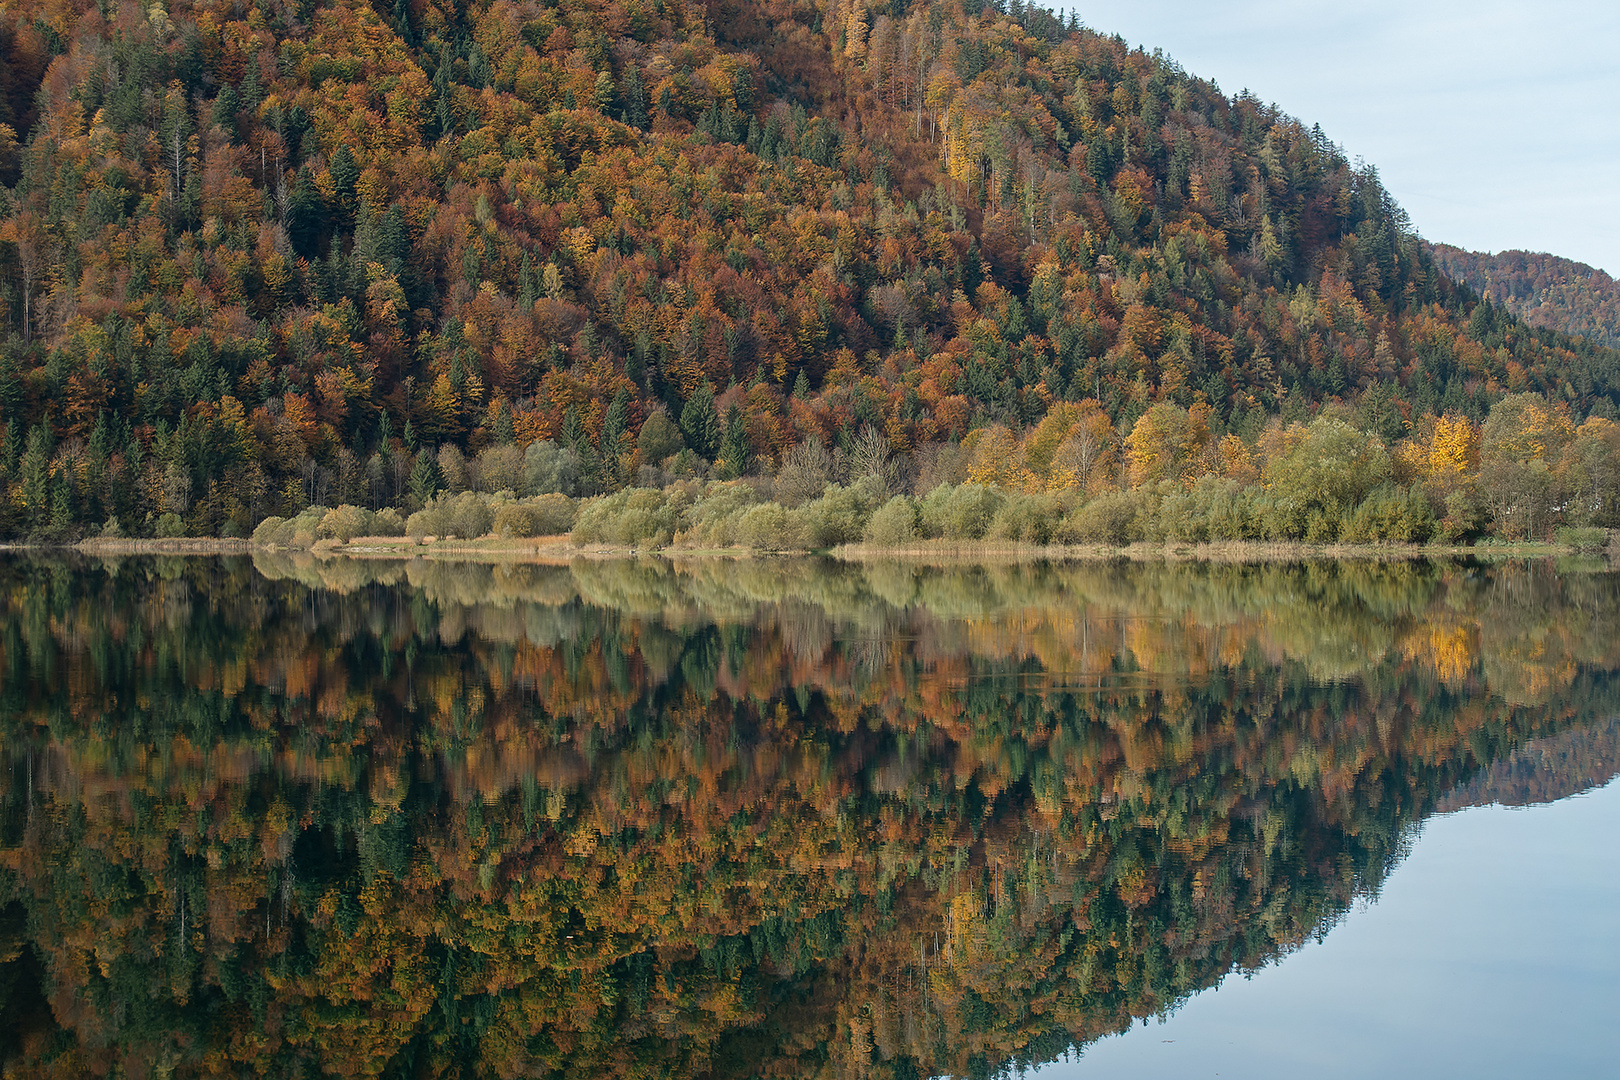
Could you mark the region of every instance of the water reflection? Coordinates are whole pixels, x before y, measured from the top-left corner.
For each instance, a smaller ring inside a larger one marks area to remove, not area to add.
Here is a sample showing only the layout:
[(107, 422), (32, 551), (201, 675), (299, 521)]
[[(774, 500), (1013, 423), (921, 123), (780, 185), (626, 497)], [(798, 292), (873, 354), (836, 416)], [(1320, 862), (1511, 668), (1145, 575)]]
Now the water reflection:
[(915, 1076), (982, 1073), (1057, 1056), (1317, 935), (1382, 881), (1424, 815), (1536, 774), (1546, 791), (1605, 766), (1589, 735), (1620, 713), (1620, 580), (1541, 565), (1325, 564), (1284, 567), (1166, 565), (928, 569), (799, 561), (591, 562), (554, 566), (241, 559), (0, 563), (0, 901), (0, 1045), (13, 1070), (70, 1074), (492, 1076)]

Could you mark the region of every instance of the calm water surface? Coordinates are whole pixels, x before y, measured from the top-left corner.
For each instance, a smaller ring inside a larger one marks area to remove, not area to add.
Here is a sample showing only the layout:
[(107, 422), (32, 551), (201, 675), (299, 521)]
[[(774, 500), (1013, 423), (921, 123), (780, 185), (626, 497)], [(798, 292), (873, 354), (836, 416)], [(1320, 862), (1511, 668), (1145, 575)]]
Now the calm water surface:
[(1620, 1068), (1620, 920), (1615, 914), (1620, 887), (1620, 781), (1600, 790), (1528, 809), (1478, 808), (1432, 820), (1372, 904), (1352, 914), (1320, 944), (1310, 944), (1278, 964), (1193, 998), (1163, 1022), (1141, 1025), (1089, 1047), (1079, 1060), (1056, 1063), (1031, 1074), (1047, 1080), (1119, 1076), (1184, 1080), (1209, 1077), (1343, 1078), (1390, 1077), (1609, 1078)]
[(1044, 1068), (1043, 1076), (1162, 1075), (1604, 1075), (1620, 996), (1616, 909), (1620, 753), (1620, 576), (1548, 564), (1104, 565), (934, 569), (785, 560), (585, 563), (551, 567), (308, 559), (49, 561), (14, 557), (0, 563), (0, 1059), (5, 1076), (918, 1077)]

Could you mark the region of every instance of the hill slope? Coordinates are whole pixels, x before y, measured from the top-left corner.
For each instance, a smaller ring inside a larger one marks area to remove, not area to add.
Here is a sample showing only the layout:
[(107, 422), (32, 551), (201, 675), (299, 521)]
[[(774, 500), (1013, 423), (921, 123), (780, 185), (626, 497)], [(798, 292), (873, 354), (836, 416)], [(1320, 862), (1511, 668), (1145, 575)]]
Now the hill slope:
[[(1617, 353), (1529, 326), (1448, 283), (1372, 171), (1353, 168), (1325, 136), (1247, 97), (1232, 99), (1166, 61), (1021, 5), (716, 0), (712, 3), (459, 0), (131, 4), (17, 2), (6, 13), (0, 168), (7, 183), (0, 256), (8, 337), (0, 364), (8, 532), (63, 532), (116, 515), (127, 527), (236, 531), (314, 501), (410, 506), (437, 481), (422, 450), (556, 439), (577, 452), (586, 491), (617, 488), (685, 443), (684, 472), (768, 469), (808, 434), (845, 447), (868, 424), (905, 452), (991, 422), (1022, 429), (1060, 400), (1096, 399), (1122, 432), (1153, 403), (1208, 404), (1214, 430), (1254, 439), (1272, 414), (1301, 420), (1335, 397), (1389, 441), (1429, 412), (1481, 416), (1508, 391), (1549, 393), (1577, 416), (1612, 409), (1620, 381)], [(659, 409), (682, 418), (680, 439), (640, 448), (636, 432)]]
[(1465, 284), (1532, 325), (1580, 335), (1610, 347), (1620, 346), (1620, 284), (1602, 270), (1553, 255), (1513, 250), (1492, 255), (1467, 251), (1444, 244), (1432, 245), (1434, 260), (1446, 276)]

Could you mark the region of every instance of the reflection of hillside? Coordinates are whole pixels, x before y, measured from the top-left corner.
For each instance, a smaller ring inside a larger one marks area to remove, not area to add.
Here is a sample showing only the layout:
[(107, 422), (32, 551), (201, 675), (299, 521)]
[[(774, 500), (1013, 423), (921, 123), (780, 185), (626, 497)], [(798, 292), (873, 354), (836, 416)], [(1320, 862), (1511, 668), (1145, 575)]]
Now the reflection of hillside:
[(1474, 778), (1446, 795), (1436, 806), (1437, 812), (1449, 812), (1473, 806), (1493, 804), (1520, 806), (1551, 802), (1605, 785), (1620, 774), (1620, 718), (1614, 718), (1529, 742), (1491, 765)]
[[(182, 1075), (390, 1070), (395, 1076), (920, 1075), (1051, 1057), (1304, 941), (1379, 882), (1437, 796), (1531, 740), (1616, 715), (1613, 579), (1518, 567), (1104, 567), (940, 572), (788, 562), (465, 567), (429, 564), (132, 561), (79, 573), (51, 564), (0, 567), (0, 733), (7, 757), (0, 828), (0, 894), (45, 962), (41, 975), (6, 967), (19, 983), (0, 1013), (35, 1018), (7, 1053), (24, 1072), (101, 1073), (153, 1061)], [(33, 980), (53, 1008), (54, 1025), (23, 1007)]]

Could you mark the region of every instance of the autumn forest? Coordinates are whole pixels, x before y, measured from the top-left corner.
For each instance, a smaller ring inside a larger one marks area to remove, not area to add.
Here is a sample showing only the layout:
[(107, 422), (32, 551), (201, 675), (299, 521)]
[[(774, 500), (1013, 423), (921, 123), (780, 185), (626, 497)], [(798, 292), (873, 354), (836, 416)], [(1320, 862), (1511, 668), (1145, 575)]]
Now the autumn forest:
[[(881, 494), (922, 498), (942, 484), (980, 483), (1007, 493), (1064, 494), (1070, 505), (1144, 485), (1222, 479), (1267, 490), (1266, 465), (1324, 423), (1392, 464), (1312, 534), (1329, 539), (1373, 495), (1461, 538), (1543, 536), (1556, 526), (1620, 525), (1620, 355), (1595, 340), (1525, 320), (1449, 277), (1368, 167), (1349, 161), (1324, 132), (1038, 7), (973, 0), (477, 0), (8, 1), (0, 19), (0, 531), (11, 537), (247, 536), (264, 521), (342, 505), (409, 518), (441, 494), (501, 488), (455, 464), (534, 450), (566, 459), (543, 490), (577, 497), (741, 478), (769, 486), (807, 444), (829, 460), (820, 483), (853, 483), (875, 440), (894, 464)], [(1505, 401), (1496, 461), (1528, 502), (1492, 506), (1488, 427)], [(986, 446), (1021, 454), (1009, 475), (970, 475)], [(1279, 528), (1305, 537), (1308, 507)]]

